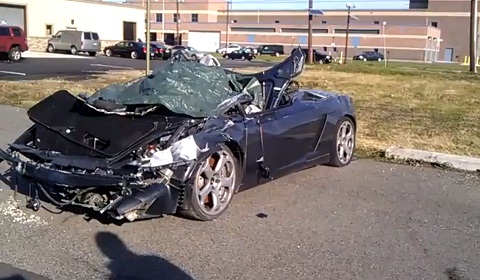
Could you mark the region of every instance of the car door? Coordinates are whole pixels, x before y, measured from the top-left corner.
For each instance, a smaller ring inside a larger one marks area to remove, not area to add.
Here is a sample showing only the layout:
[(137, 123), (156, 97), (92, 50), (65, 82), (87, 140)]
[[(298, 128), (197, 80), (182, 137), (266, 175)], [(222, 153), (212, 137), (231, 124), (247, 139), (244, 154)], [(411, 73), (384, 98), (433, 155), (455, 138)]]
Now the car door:
[(12, 37), (10, 31), (11, 30), (7, 27), (0, 27), (0, 52), (8, 52), (11, 45)]
[(49, 41), (50, 44), (52, 44), (55, 50), (65, 50), (65, 47), (62, 45), (61, 40), (61, 39), (63, 35), (63, 31), (58, 31)]
[(123, 42), (119, 42), (111, 47), (110, 49), (111, 49), (113, 55), (122, 55), (122, 49), (125, 45), (125, 42), (121, 41)]
[[(301, 98), (294, 98), (291, 102), (273, 109), (262, 112), (255, 117), (255, 124), (259, 134), (264, 166), (268, 168), (270, 172), (270, 176), (275, 179), (295, 171), (303, 168), (308, 165), (312, 157), (311, 153), (315, 150), (322, 128), (325, 122), (325, 114), (315, 107), (303, 102)], [(251, 123), (249, 129), (252, 130)]]

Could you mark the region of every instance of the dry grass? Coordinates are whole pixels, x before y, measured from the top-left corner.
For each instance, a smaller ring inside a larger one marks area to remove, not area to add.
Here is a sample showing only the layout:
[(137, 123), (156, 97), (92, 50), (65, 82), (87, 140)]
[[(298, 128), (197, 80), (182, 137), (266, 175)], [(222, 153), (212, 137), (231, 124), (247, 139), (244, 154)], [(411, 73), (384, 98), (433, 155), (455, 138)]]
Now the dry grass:
[[(344, 72), (334, 69), (317, 68), (306, 70), (299, 79), (303, 87), (316, 88), (349, 94), (354, 98), (358, 116), (358, 150), (368, 155), (393, 145), (397, 146), (466, 155), (480, 156), (480, 79), (469, 78), (453, 80), (437, 75), (422, 75), (381, 74)], [(84, 81), (46, 80), (18, 82), (0, 82), (0, 103), (27, 107), (58, 89), (67, 89), (73, 93), (92, 92), (111, 83), (128, 81), (143, 74), (140, 70), (131, 72), (118, 72)], [(243, 69), (248, 72), (253, 70)]]
[(298, 79), (303, 87), (321, 89), (349, 94), (353, 97), (357, 108), (358, 120), (358, 149), (367, 155), (371, 155), (391, 146), (396, 146), (465, 155), (480, 156), (480, 79), (472, 79), (472, 76), (453, 81), (441, 75), (433, 76), (426, 75), (420, 76), (394, 74), (390, 75), (343, 72), (336, 70), (315, 68), (305, 71)]
[(5, 104), (28, 108), (40, 100), (58, 90), (66, 89), (74, 94), (85, 93), (92, 93), (95, 91), (112, 83), (123, 83), (144, 75), (144, 72), (140, 71), (112, 71), (107, 75), (100, 74), (91, 76), (85, 80), (78, 80), (65, 78), (51, 79), (16, 81), (0, 81), (0, 104)]

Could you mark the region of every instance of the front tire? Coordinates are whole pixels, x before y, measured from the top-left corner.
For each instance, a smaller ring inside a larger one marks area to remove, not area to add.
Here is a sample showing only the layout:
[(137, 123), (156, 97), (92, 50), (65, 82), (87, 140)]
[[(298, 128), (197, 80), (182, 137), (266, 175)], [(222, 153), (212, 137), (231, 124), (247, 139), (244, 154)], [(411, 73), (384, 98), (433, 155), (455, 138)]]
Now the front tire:
[(331, 148), (330, 153), (330, 160), (329, 165), (336, 167), (343, 167), (349, 165), (352, 161), (356, 145), (356, 128), (354, 123), (351, 118), (344, 116), (337, 122), (335, 139)]
[(47, 48), (47, 52), (52, 53), (56, 52), (55, 51), (55, 49), (52, 44), (49, 44)]
[(187, 185), (187, 194), (185, 199), (186, 209), (179, 209), (179, 214), (187, 218), (203, 221), (211, 221), (217, 219), (227, 210), (235, 192), (239, 182), (241, 169), (238, 161), (228, 147), (221, 145), (219, 150), (212, 153), (199, 162), (194, 172)]

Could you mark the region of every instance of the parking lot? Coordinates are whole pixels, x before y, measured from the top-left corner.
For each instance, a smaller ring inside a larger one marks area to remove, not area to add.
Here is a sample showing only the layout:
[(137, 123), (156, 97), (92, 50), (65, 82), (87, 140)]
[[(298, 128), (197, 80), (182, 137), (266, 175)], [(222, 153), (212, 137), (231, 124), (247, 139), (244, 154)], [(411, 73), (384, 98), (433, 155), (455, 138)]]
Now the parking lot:
[[(171, 216), (154, 220), (135, 222), (118, 226), (94, 220), (87, 222), (79, 215), (66, 212), (54, 214), (42, 209), (37, 213), (25, 208), (24, 199), (19, 195), (21, 210), (16, 210), (9, 199), (13, 192), (5, 178), (0, 187), (0, 220), (2, 237), (0, 241), (0, 261), (58, 280), (69, 279), (322, 279), (470, 279), (477, 279), (480, 274), (479, 258), (480, 196), (478, 177), (436, 169), (382, 163), (359, 159), (346, 168), (316, 167), (237, 195), (225, 216), (215, 222), (195, 222)], [(0, 146), (4, 147), (29, 125), (24, 110), (1, 105), (0, 110)], [(3, 175), (7, 165), (3, 162), (0, 166)]]
[[(101, 73), (112, 70), (122, 70), (145, 69), (146, 65), (146, 60), (135, 60), (127, 58), (111, 57), (107, 57), (101, 54), (95, 57), (91, 57), (83, 55), (74, 56), (66, 54), (28, 53), (20, 63), (0, 62), (0, 79), (30, 79), (47, 78), (59, 76), (84, 76), (95, 73)], [(272, 63), (261, 61), (255, 61), (227, 60), (221, 59), (219, 60), (223, 67), (228, 68), (257, 67), (265, 67), (273, 64)], [(169, 61), (165, 61), (158, 59), (154, 59), (151, 63), (152, 69), (165, 65)]]

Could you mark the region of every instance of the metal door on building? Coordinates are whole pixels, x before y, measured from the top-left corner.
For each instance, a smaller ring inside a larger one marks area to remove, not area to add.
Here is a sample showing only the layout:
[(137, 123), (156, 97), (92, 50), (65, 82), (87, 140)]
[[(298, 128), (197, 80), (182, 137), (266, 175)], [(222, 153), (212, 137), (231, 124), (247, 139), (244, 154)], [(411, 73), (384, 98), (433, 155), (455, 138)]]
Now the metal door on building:
[(454, 49), (452, 48), (446, 48), (444, 54), (444, 61), (451, 62), (453, 61), (453, 53)]
[(13, 5), (5, 4), (0, 4), (0, 22), (4, 21), (5, 22), (10, 25), (20, 26), (27, 34), (26, 25), (26, 15), (25, 17), (26, 11), (25, 13), (26, 7), (24, 6)]

